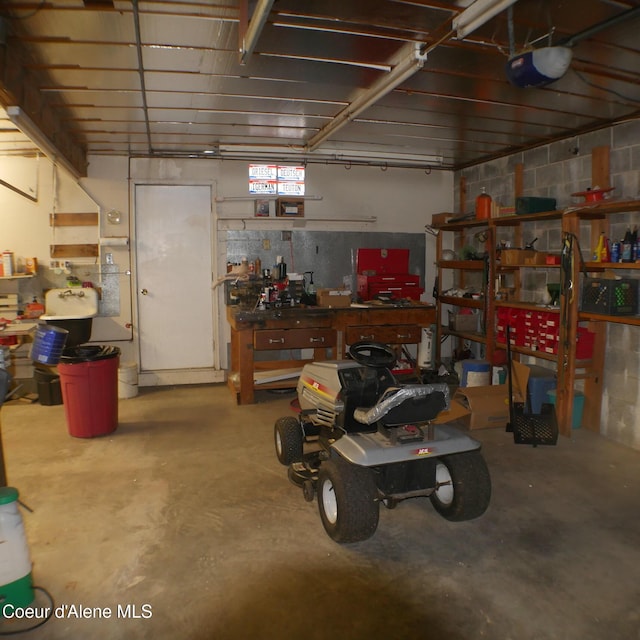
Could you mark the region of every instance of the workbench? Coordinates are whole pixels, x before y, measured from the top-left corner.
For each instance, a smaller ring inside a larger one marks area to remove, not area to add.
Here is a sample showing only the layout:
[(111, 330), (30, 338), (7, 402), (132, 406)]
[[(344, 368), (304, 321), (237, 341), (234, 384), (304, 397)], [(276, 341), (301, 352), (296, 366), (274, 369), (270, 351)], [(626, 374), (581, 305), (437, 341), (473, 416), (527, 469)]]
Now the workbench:
[[(263, 310), (244, 310), (237, 306), (227, 306), (227, 318), (231, 328), (231, 359), (228, 385), (238, 404), (252, 404), (255, 389), (268, 389), (289, 388), (295, 385), (295, 374), (287, 376), (308, 362), (344, 358), (349, 344), (363, 340), (375, 341), (394, 345), (419, 344), (421, 340), (421, 329), (436, 322), (435, 306), (416, 303), (409, 306), (377, 305), (340, 308), (298, 307)], [(266, 358), (271, 354), (282, 356), (278, 352), (312, 348), (313, 358), (257, 359), (259, 351)], [(256, 379), (266, 375), (266, 381), (256, 383)], [(277, 380), (280, 371), (286, 379)]]

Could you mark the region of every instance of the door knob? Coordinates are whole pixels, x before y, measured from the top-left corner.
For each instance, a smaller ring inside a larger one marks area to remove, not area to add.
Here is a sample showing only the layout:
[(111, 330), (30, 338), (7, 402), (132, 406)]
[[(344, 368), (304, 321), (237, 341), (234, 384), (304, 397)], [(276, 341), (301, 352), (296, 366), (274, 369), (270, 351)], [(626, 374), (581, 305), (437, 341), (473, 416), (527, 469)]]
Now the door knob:
[(148, 290), (146, 288), (142, 288), (144, 289), (141, 289), (140, 293), (143, 295), (148, 295)]

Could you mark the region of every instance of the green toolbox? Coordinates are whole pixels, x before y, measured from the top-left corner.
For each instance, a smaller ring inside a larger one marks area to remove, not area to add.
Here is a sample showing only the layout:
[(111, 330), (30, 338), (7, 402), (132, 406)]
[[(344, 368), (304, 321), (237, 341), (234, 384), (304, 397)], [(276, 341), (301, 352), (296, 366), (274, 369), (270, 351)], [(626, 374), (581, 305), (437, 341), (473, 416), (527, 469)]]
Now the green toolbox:
[(523, 215), (554, 211), (556, 208), (556, 198), (538, 197), (516, 197), (515, 210), (516, 215)]

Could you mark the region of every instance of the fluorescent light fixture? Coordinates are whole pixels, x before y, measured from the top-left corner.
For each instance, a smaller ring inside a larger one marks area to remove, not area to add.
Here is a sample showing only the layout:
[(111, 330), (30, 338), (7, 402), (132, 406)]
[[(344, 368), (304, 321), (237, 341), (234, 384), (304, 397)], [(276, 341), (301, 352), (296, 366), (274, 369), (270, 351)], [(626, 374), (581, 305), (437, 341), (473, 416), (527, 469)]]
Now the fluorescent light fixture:
[(390, 61), (392, 68), (390, 72), (382, 76), (370, 87), (362, 92), (308, 141), (306, 147), (308, 151), (314, 151), (334, 133), (348, 123), (381, 98), (390, 92), (423, 67), (426, 60), (426, 55), (420, 51), (424, 45), (420, 43), (408, 43), (400, 51), (396, 58), (398, 62)]
[(347, 150), (345, 151), (336, 151), (330, 154), (325, 152), (325, 155), (329, 155), (339, 161), (343, 160), (346, 161), (358, 159), (360, 160), (364, 159), (379, 163), (389, 163), (390, 165), (394, 163), (419, 163), (428, 166), (439, 166), (443, 164), (443, 156), (432, 154), (405, 154), (394, 152), (373, 152), (367, 151)]
[(476, 0), (457, 16), (452, 20), (452, 27), (457, 33), (457, 38), (462, 39), (474, 31), (496, 15), (516, 2), (516, 0)]
[(256, 155), (265, 154), (273, 154), (292, 153), (301, 155), (304, 151), (303, 146), (283, 145), (237, 144), (220, 144), (218, 149), (221, 154), (237, 153), (248, 154), (256, 153)]
[(389, 152), (382, 150), (378, 151), (358, 150), (322, 150), (311, 152), (301, 147), (283, 146), (237, 145), (220, 145), (220, 158), (225, 159), (231, 159), (255, 161), (287, 162), (300, 164), (307, 163), (348, 164), (412, 167), (418, 168), (437, 167), (443, 166), (444, 160), (442, 155)]
[(20, 106), (8, 106), (6, 109), (7, 114), (12, 123), (20, 129), (51, 161), (55, 165), (59, 165), (63, 167), (78, 181), (82, 176), (78, 169), (67, 159), (53, 143), (25, 113)]
[(388, 64), (383, 64), (360, 62), (353, 60), (343, 60), (335, 58), (322, 57), (318, 56), (284, 54), (274, 53), (265, 53), (260, 55), (265, 57), (280, 58), (291, 60), (299, 60), (315, 62), (320, 62), (332, 64), (338, 64), (348, 66), (352, 66), (373, 69), (388, 72), (392, 70)]
[(254, 50), (262, 30), (273, 5), (274, 0), (258, 0), (243, 38), (240, 53), (240, 64), (245, 65), (252, 54)]

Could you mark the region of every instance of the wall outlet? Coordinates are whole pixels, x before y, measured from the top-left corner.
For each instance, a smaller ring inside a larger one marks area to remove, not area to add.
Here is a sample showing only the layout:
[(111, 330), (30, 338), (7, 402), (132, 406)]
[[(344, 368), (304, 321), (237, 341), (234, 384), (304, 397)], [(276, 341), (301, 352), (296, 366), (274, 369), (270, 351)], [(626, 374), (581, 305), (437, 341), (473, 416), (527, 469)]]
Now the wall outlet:
[(270, 239), (266, 238), (265, 237), (262, 241), (262, 246), (263, 250), (270, 250), (271, 248)]
[(281, 233), (281, 237), (282, 241), (291, 241), (291, 231), (289, 230), (285, 231), (282, 231)]

